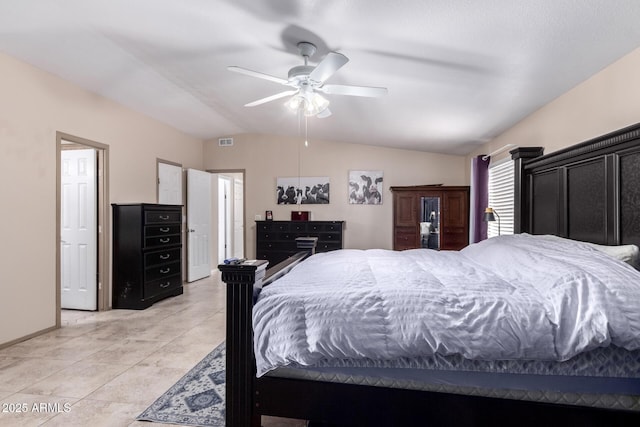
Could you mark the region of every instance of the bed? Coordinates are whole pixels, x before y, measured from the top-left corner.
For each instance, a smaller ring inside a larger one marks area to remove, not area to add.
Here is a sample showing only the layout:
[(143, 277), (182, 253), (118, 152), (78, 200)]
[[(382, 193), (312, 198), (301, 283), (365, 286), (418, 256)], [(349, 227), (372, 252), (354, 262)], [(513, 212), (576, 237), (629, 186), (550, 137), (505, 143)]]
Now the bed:
[[(259, 426), (261, 414), (347, 425), (640, 425), (640, 309), (640, 277), (627, 250), (640, 242), (640, 125), (636, 125), (543, 157), (541, 148), (523, 148), (511, 151), (516, 167), (515, 228), (518, 236), (493, 239), (455, 253), (419, 250), (396, 253), (389, 251), (345, 251), (349, 257), (345, 268), (343, 253), (317, 254), (304, 261), (304, 252), (268, 270), (263, 279), (260, 264), (220, 266), (227, 289), (227, 426)], [(381, 329), (379, 319), (388, 319), (387, 301), (400, 298), (398, 288), (379, 290), (355, 289), (358, 297), (338, 295), (338, 289), (331, 289), (333, 279), (346, 271), (354, 283), (371, 282), (406, 284), (400, 304), (391, 310), (401, 311), (402, 322)], [(321, 277), (307, 270), (313, 263), (327, 267), (324, 276), (304, 290), (295, 285), (304, 278)], [(313, 326), (302, 331), (296, 326), (269, 327), (288, 316)], [(309, 305), (313, 304), (334, 310), (315, 319), (324, 327), (316, 330)], [(435, 296), (419, 284), (432, 280), (444, 285)], [(436, 303), (425, 311), (406, 303), (406, 298), (423, 307), (419, 294)], [(440, 321), (444, 326), (437, 333), (412, 326)], [(446, 299), (455, 309), (443, 316), (436, 308)], [(378, 340), (345, 339), (350, 328), (357, 338), (365, 334)], [(368, 266), (365, 277), (353, 275), (359, 263)], [(346, 314), (346, 323), (332, 323), (336, 312)], [(255, 283), (270, 283), (257, 299)], [(561, 325), (552, 315), (575, 320)], [(293, 304), (282, 297), (292, 293), (299, 303)], [(357, 305), (368, 292), (375, 298)], [(436, 265), (441, 265), (444, 276), (435, 275)], [(571, 268), (561, 271), (570, 254)], [(395, 263), (399, 267), (391, 274), (386, 267)], [(471, 288), (471, 294), (456, 292), (462, 287)], [(491, 347), (476, 345), (484, 341), (494, 341)], [(513, 294), (514, 300), (505, 299), (503, 293)], [(620, 253), (603, 253), (612, 247)], [(540, 256), (553, 261), (543, 265)], [(486, 306), (468, 311), (473, 304)], [(384, 293), (384, 303), (374, 303)], [(313, 294), (321, 300), (306, 299)], [(542, 301), (533, 298), (542, 293)]]

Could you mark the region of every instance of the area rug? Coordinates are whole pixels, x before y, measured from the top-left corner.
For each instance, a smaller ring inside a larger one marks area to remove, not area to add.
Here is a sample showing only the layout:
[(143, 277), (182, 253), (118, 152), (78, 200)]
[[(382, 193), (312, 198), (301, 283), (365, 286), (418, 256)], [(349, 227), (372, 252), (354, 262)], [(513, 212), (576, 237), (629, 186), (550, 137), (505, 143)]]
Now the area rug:
[(193, 426), (202, 426), (225, 427), (225, 342), (217, 347), (141, 414), (137, 418), (136, 420)]

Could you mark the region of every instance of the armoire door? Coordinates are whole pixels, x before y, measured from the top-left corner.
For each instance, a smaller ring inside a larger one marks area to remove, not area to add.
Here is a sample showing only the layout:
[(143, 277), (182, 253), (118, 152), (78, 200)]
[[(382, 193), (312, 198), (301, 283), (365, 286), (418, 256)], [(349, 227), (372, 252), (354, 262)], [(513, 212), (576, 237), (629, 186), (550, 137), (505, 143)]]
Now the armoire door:
[(441, 242), (441, 249), (450, 250), (460, 250), (468, 244), (468, 228), (469, 206), (469, 195), (468, 191), (447, 191), (443, 193), (443, 206)]
[(419, 215), (418, 202), (419, 198), (413, 193), (404, 193), (400, 192), (394, 194), (394, 239), (393, 246), (395, 250), (401, 250), (419, 247)]
[(402, 227), (414, 227), (419, 222), (418, 213), (419, 212), (418, 205), (418, 199), (415, 194), (411, 193), (407, 194), (397, 193), (394, 196), (394, 214), (395, 218), (394, 225)]

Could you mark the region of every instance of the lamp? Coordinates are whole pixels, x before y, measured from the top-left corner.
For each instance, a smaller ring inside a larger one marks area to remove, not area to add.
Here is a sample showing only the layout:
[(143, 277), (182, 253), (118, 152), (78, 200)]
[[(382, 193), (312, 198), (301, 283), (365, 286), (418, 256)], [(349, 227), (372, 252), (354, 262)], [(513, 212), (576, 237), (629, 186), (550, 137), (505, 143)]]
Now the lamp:
[(498, 225), (498, 235), (500, 235), (500, 218), (496, 211), (492, 208), (488, 206), (485, 210), (484, 214), (484, 218), (483, 218), (485, 222), (489, 222), (496, 221), (496, 217), (497, 217)]
[(302, 87), (300, 92), (287, 101), (285, 105), (295, 112), (300, 111), (307, 117), (315, 116), (327, 109), (329, 105), (329, 101), (321, 95), (309, 89)]

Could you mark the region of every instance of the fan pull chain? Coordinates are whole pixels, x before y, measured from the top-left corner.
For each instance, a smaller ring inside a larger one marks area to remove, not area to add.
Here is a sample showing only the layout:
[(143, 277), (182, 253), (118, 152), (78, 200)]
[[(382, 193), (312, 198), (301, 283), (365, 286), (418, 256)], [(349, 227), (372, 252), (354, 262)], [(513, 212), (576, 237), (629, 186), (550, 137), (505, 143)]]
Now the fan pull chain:
[[(298, 188), (301, 188), (301, 179), (300, 181), (301, 173), (301, 159), (300, 144), (295, 144), (297, 145), (298, 163)], [(301, 132), (301, 128), (302, 110), (298, 108), (298, 133), (300, 136)], [(306, 134), (306, 129), (305, 132)]]
[(304, 141), (305, 147), (308, 147), (309, 143), (308, 142), (308, 118), (305, 114), (305, 143)]

